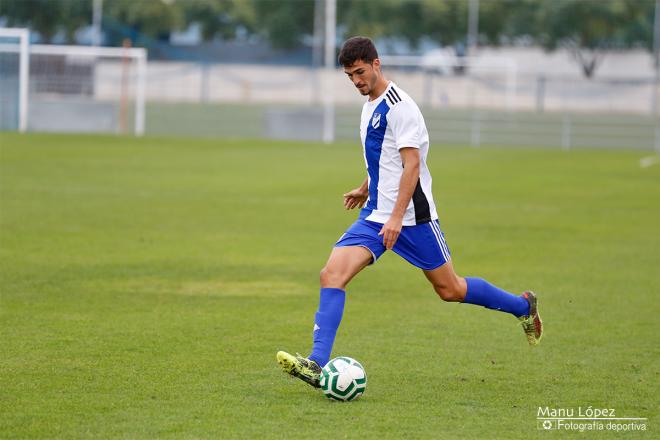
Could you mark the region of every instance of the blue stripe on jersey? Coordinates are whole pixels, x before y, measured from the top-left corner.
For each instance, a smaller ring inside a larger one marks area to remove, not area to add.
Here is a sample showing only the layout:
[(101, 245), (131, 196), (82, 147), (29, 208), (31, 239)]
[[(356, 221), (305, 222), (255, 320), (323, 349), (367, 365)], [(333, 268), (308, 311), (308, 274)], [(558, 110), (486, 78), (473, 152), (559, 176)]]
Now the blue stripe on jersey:
[(387, 120), (386, 116), (390, 108), (384, 98), (374, 111), (368, 125), (365, 141), (365, 152), (370, 180), (369, 187), (369, 201), (365, 208), (371, 210), (377, 210), (379, 171), (379, 165), (383, 141), (387, 125)]

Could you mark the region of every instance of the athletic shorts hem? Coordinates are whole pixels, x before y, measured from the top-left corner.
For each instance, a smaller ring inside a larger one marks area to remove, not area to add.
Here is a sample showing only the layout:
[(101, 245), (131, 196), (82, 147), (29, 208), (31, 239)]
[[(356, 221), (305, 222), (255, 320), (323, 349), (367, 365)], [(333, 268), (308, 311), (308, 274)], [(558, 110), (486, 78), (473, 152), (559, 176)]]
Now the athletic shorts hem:
[[(425, 271), (429, 271), (434, 270), (443, 266), (451, 260), (447, 260), (447, 261), (442, 262), (434, 267), (427, 268), (419, 266), (409, 261), (409, 263), (410, 263), (421, 269)], [(406, 261), (408, 261), (407, 259)], [(405, 260), (405, 257), (404, 258)]]
[(378, 258), (375, 254), (367, 245), (359, 244), (337, 244), (333, 247), (339, 248), (346, 247), (361, 247), (367, 249), (370, 253), (372, 257), (371, 261), (368, 265), (374, 265)]

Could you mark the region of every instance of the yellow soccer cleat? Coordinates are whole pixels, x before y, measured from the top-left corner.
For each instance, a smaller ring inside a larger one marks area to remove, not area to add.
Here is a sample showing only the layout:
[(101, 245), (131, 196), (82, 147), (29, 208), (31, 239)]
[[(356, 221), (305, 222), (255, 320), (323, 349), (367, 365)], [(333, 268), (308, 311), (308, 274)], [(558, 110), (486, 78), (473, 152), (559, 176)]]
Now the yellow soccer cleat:
[(306, 382), (316, 388), (320, 388), (321, 367), (314, 361), (303, 357), (299, 354), (295, 356), (283, 351), (279, 351), (277, 354), (277, 361), (285, 372)]
[(530, 291), (526, 291), (521, 296), (528, 301), (530, 309), (529, 315), (520, 317), (519, 319), (527, 338), (528, 342), (531, 346), (535, 346), (539, 344), (542, 337), (543, 331), (542, 321), (538, 312), (538, 301), (536, 295)]

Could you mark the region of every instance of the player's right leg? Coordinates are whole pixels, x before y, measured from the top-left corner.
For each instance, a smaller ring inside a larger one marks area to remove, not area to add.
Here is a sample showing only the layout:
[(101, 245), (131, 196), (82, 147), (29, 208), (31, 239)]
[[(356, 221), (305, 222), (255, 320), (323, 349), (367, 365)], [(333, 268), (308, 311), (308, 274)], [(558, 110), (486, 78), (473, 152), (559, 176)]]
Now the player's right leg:
[(321, 288), (334, 288), (344, 290), (346, 286), (354, 276), (367, 266), (373, 262), (373, 256), (371, 251), (367, 248), (363, 246), (344, 246), (333, 248), (326, 264), (320, 273), (320, 282)]
[(321, 289), (319, 307), (316, 313), (313, 333), (314, 339), (312, 354), (307, 358), (300, 355), (292, 355), (283, 351), (277, 352), (277, 360), (285, 372), (306, 382), (315, 387), (319, 386), (321, 367), (328, 362), (338, 327), (341, 321), (345, 300), (345, 287), (353, 277), (373, 261), (373, 254), (368, 248), (361, 246), (343, 246), (334, 248), (325, 266), (322, 270), (320, 276)]

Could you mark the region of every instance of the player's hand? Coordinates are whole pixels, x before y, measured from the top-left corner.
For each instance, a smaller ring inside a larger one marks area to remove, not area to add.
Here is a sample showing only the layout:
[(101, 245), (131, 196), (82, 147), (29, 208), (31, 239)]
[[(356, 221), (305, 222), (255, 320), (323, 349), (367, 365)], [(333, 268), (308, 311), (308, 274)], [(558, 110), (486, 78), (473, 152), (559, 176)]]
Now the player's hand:
[(378, 235), (383, 235), (383, 243), (387, 250), (391, 250), (395, 244), (400, 234), (402, 227), (402, 218), (396, 217), (391, 217), (383, 226), (381, 230)]
[(346, 210), (353, 209), (356, 207), (361, 208), (367, 200), (368, 196), (368, 192), (364, 192), (359, 187), (343, 195), (344, 199), (344, 206)]

